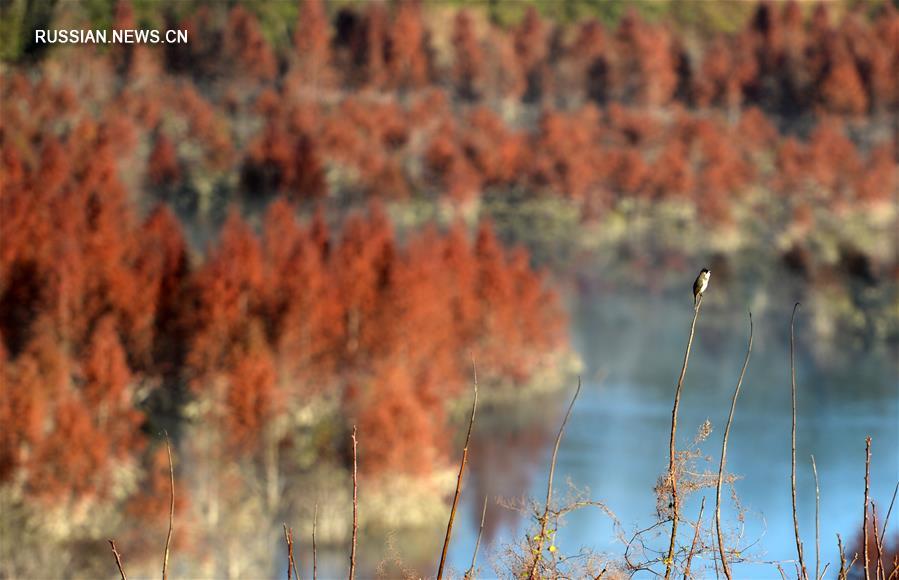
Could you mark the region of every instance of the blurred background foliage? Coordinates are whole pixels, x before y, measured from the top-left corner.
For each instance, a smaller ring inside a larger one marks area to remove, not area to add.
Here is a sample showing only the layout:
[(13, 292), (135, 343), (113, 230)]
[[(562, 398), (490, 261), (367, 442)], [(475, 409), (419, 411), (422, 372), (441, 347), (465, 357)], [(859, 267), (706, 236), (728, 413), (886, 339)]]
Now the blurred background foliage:
[[(804, 3), (535, 1), (437, 2), (286, 1), (252, 2), (0, 0), (2, 225), (0, 260), (0, 497), (16, 516), (0, 524), (29, 529), (33, 549), (106, 554), (109, 533), (130, 530), (126, 552), (136, 560), (154, 552), (133, 522), (164, 523), (168, 474), (156, 433), (167, 427), (185, 458), (183, 510), (194, 518), (195, 553), (210, 554), (206, 575), (247, 574), (271, 562), (271, 535), (259, 534), (260, 521), (280, 535), (281, 511), (310, 517), (307, 494), (291, 503), (289, 491), (309, 485), (333, 502), (327, 511), (346, 514), (346, 494), (331, 494), (337, 480), (346, 492), (349, 427), (357, 421), (365, 443), (371, 524), (403, 526), (441, 519), (458, 402), (466, 398), (470, 350), (476, 351), (485, 389), (506, 403), (559, 387), (579, 365), (565, 311), (589, 312), (585, 325), (595, 328), (636, 359), (675, 343), (686, 322), (673, 316), (657, 349), (634, 348), (647, 320), (675, 304), (678, 315), (689, 316), (689, 285), (701, 263), (716, 272), (703, 319), (718, 337), (733, 333), (749, 304), (759, 319), (785, 320), (794, 301), (806, 303), (810, 323), (801, 331), (822, 366), (893, 347), (899, 336), (899, 261), (895, 242), (899, 109), (899, 15), (893, 2)], [(179, 28), (191, 32), (187, 45), (35, 46), (34, 28)], [(531, 471), (548, 436), (528, 427), (511, 472)], [(667, 396), (671, 361), (661, 360), (646, 379)], [(889, 394), (879, 368), (865, 377), (870, 394)], [(220, 545), (218, 513), (234, 524), (231, 547)], [(422, 510), (389, 509), (398, 488)], [(346, 519), (334, 517), (329, 532), (335, 543), (346, 540)], [(251, 556), (233, 548), (243, 538), (260, 544)], [(644, 375), (626, 377), (639, 400)], [(29, 576), (32, 557), (8, 576)], [(633, 330), (634, 342), (622, 342), (617, 326)], [(834, 387), (857, 397), (851, 380)], [(488, 477), (507, 475), (485, 461)]]
[[(710, 2), (693, 0), (428, 0), (430, 7), (437, 5), (481, 11), (495, 24), (505, 27), (515, 26), (523, 19), (529, 7), (534, 6), (542, 16), (561, 23), (569, 24), (593, 17), (608, 26), (615, 26), (628, 11), (633, 11), (650, 21), (664, 21), (684, 32), (708, 37), (718, 32), (732, 33), (742, 28), (753, 13), (754, 3), (736, 1)], [(0, 5), (0, 59), (15, 61), (41, 49), (33, 43), (33, 29), (49, 28), (57, 8), (67, 15), (59, 21), (99, 29), (110, 29), (117, 0), (85, 0), (77, 2), (54, 0), (1, 0)], [(290, 24), (296, 20), (298, 12), (297, 2), (286, 0), (260, 2), (245, 0), (228, 0), (211, 3), (201, 0), (134, 0), (132, 4), (137, 22), (142, 28), (163, 29), (167, 18), (178, 20), (193, 12), (201, 5), (211, 5), (225, 11), (239, 4), (246, 6), (259, 20), (263, 34), (274, 47), (282, 48), (290, 42)], [(837, 12), (863, 9), (873, 13), (885, 2), (899, 3), (895, 0), (851, 0), (835, 5)], [(329, 11), (334, 12), (344, 7), (361, 8), (367, 0), (332, 0), (327, 3)], [(809, 1), (803, 10), (811, 10), (813, 4)]]

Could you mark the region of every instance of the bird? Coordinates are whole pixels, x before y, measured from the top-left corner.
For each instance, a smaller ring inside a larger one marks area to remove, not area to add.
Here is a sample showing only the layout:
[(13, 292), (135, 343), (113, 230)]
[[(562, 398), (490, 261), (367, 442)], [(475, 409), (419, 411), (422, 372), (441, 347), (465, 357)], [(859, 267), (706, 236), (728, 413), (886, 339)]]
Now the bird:
[(703, 268), (696, 279), (693, 286), (694, 302), (694, 308), (696, 308), (700, 299), (707, 288), (711, 276), (711, 272), (708, 268)]

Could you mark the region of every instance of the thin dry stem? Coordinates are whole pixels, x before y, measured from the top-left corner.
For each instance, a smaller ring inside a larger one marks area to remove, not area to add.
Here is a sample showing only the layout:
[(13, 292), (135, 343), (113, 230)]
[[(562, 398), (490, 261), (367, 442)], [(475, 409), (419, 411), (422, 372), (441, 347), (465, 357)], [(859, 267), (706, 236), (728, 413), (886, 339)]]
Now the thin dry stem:
[(733, 396), (729, 415), (724, 432), (719, 470), (716, 486), (715, 522), (719, 553), (724, 573), (728, 580), (732, 578), (730, 569), (725, 553), (720, 514), (721, 492), (726, 462), (726, 456), (729, 434), (734, 417), (737, 400), (751, 355), (753, 339), (753, 324), (751, 312), (749, 314), (750, 330), (747, 350)]
[(883, 570), (882, 555), (879, 549), (881, 542), (879, 536), (875, 502), (872, 499), (871, 504), (872, 523), (874, 538), (874, 544), (876, 552), (877, 560), (875, 564), (875, 578), (882, 580)]
[(894, 488), (894, 492), (885, 517), (880, 535), (880, 541), (878, 545), (878, 553), (883, 554), (883, 543), (887, 533), (887, 529), (890, 516), (896, 499), (897, 493), (899, 490), (899, 482), (898, 480)]
[(801, 304), (797, 302), (794, 306), (790, 326), (790, 361), (791, 383), (792, 413), (791, 448), (791, 488), (794, 531), (800, 574), (803, 579), (807, 579), (808, 575), (804, 560), (803, 549), (799, 529), (796, 494), (796, 393), (794, 325), (796, 312)]
[(778, 570), (782, 579), (783, 580), (787, 580), (787, 577), (785, 572), (783, 569), (782, 565), (778, 562), (779, 563), (775, 563), (776, 567)]
[(542, 553), (543, 542), (546, 534), (552, 496), (552, 491), (554, 474), (558, 452), (565, 428), (570, 417), (575, 403), (580, 392), (582, 383), (579, 376), (577, 388), (558, 432), (554, 448), (551, 459), (551, 464), (547, 486), (547, 494), (543, 513), (540, 519), (540, 531), (537, 537), (537, 544), (534, 551), (533, 561), (528, 575), (531, 580), (537, 579), (537, 570)]
[(845, 554), (840, 534), (838, 532), (836, 535), (838, 542), (838, 546), (840, 561), (840, 569), (838, 573), (838, 580), (847, 580), (849, 572), (857, 560), (859, 554), (855, 554), (851, 562), (847, 566), (846, 563)]
[(485, 495), (483, 504), (481, 520), (470, 567), (463, 577), (467, 580), (474, 578), (474, 573), (476, 566), (476, 562), (484, 527), (487, 507), (488, 497)]
[(684, 580), (688, 580), (690, 577), (690, 570), (693, 557), (695, 553), (700, 534), (705, 502), (705, 497), (703, 497), (701, 503), (697, 522), (694, 531), (694, 535), (689, 553), (686, 560), (684, 575)]
[(120, 574), (121, 580), (127, 580), (127, 578), (121, 559), (119, 552), (117, 550), (115, 543), (113, 539), (109, 539), (108, 541), (111, 547), (111, 550), (114, 556), (116, 563), (118, 569)]
[(285, 539), (288, 551), (287, 579), (287, 580), (291, 580), (292, 576), (292, 566), (293, 556), (292, 541), (289, 530), (286, 523), (282, 523), (283, 527)]
[(865, 479), (864, 500), (863, 533), (864, 567), (864, 575), (866, 580), (870, 580), (869, 544), (868, 531), (868, 517), (869, 495), (869, 481), (870, 469), (871, 447), (871, 437), (867, 435), (866, 440)]
[(836, 534), (838, 545), (838, 550), (840, 562), (840, 567), (837, 575), (838, 580), (845, 580), (848, 574), (848, 569), (846, 563), (846, 559), (844, 549), (842, 543), (841, 537), (839, 533)]
[(356, 552), (358, 525), (358, 504), (357, 463), (357, 428), (354, 424), (352, 433), (353, 453), (353, 525), (349, 575), (349, 580), (354, 580), (356, 563)]
[(316, 503), (314, 507), (313, 521), (312, 528), (312, 548), (313, 570), (313, 580), (317, 580), (317, 557), (316, 534), (317, 522), (318, 504)]
[(164, 431), (165, 441), (168, 458), (170, 474), (170, 501), (169, 522), (168, 531), (165, 544), (162, 574), (163, 580), (167, 580), (168, 570), (168, 566), (170, 551), (170, 545), (173, 533), (173, 529), (175, 502), (175, 496), (174, 475), (172, 455), (169, 437), (167, 431)]
[(671, 575), (673, 565), (679, 514), (679, 499), (677, 493), (676, 452), (676, 440), (677, 420), (680, 398), (689, 358), (695, 334), (695, 330), (702, 303), (703, 297), (700, 293), (694, 312), (687, 346), (681, 371), (678, 379), (673, 407), (669, 447), (669, 463), (668, 476), (671, 488), (672, 498), (672, 527), (669, 547), (665, 561), (666, 567), (665, 580), (669, 580)]
[(815, 485), (815, 554), (816, 558), (815, 567), (815, 580), (821, 580), (823, 573), (819, 574), (820, 558), (820, 495), (817, 470), (814, 455), (810, 455), (813, 472)]
[(467, 464), (470, 443), (473, 427), (475, 421), (478, 397), (478, 385), (476, 364), (472, 357), (472, 362), (474, 389), (474, 394), (470, 419), (464, 447), (460, 464), (455, 491), (445, 536), (441, 557), (439, 564), (437, 575), (438, 580), (442, 580), (449, 546), (451, 539), (453, 526), (461, 491), (465, 469)]
[(300, 576), (296, 564), (294, 554), (293, 533), (292, 528), (289, 528), (285, 522), (283, 526), (288, 552), (287, 580), (291, 580), (291, 573), (293, 570), (293, 574), (296, 580), (300, 580)]

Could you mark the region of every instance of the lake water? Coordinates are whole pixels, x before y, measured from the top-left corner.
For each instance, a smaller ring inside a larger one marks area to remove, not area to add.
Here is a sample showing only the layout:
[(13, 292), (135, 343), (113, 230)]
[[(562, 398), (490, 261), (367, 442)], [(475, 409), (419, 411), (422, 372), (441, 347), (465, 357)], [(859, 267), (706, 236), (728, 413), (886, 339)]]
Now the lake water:
[[(692, 313), (690, 304), (678, 304), (667, 298), (639, 295), (606, 297), (575, 308), (571, 316), (574, 341), (586, 364), (584, 385), (559, 452), (555, 487), (564, 496), (567, 480), (579, 488), (589, 487), (591, 499), (602, 501), (615, 513), (628, 534), (654, 522), (656, 503), (653, 487), (666, 468), (672, 401)], [(872, 436), (871, 493), (882, 519), (899, 476), (899, 382), (888, 349), (846, 354), (826, 345), (804, 346), (804, 312), (797, 319), (797, 480), (798, 510), (807, 566), (814, 569), (814, 482), (809, 456), (815, 455), (820, 485), (821, 566), (830, 561), (829, 577), (835, 577), (837, 531), (851, 544), (860, 531), (863, 508), (865, 436)], [(760, 562), (795, 559), (790, 484), (789, 307), (756, 316), (753, 352), (736, 411), (728, 448), (728, 471), (743, 477), (734, 484), (746, 516), (739, 545), (750, 562), (736, 567), (735, 574), (743, 579), (780, 577), (775, 567)], [(574, 385), (551, 406), (509, 413), (476, 440), (472, 452), (472, 469), (463, 496), (462, 513), (450, 552), (450, 561), (456, 570), (468, 569), (484, 494), (491, 496), (479, 563), (484, 577), (495, 576), (490, 557), (501, 545), (521, 539), (527, 522), (520, 514), (496, 504), (492, 497), (544, 497), (551, 445)], [(711, 301), (702, 309), (681, 402), (678, 438), (679, 450), (692, 441), (698, 427), (708, 418), (715, 428), (701, 450), (714, 458), (707, 467), (716, 472), (724, 424), (746, 348), (748, 321), (741, 309)], [(581, 545), (619, 557), (625, 548), (616, 538), (610, 518), (590, 507), (567, 517), (556, 542), (564, 553), (575, 553)], [(695, 520), (701, 494), (696, 492), (683, 511)], [(729, 502), (722, 508), (722, 518), (735, 528), (735, 510)], [(706, 522), (714, 508), (714, 489), (707, 493)], [(899, 537), (899, 517), (892, 518), (890, 539)], [(597, 371), (605, 372), (605, 381), (596, 381)]]

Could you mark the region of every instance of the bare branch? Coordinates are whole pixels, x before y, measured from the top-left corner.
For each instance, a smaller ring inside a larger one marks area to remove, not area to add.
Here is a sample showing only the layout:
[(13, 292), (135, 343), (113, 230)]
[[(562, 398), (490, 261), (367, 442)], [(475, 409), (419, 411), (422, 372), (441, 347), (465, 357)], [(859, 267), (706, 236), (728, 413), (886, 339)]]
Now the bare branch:
[(468, 429), (464, 446), (453, 500), (437, 574), (437, 579), (442, 580), (448, 549), (452, 534), (452, 530), (462, 486), (464, 474), (468, 458), (470, 441), (476, 414), (478, 395), (478, 385), (476, 364), (472, 356), (472, 364), (474, 384), (474, 394), (470, 419)]
[(726, 462), (727, 445), (731, 426), (733, 421), (737, 400), (751, 355), (753, 339), (753, 324), (751, 312), (749, 312), (750, 331), (747, 350), (733, 396), (729, 415), (724, 432), (716, 489), (715, 523), (720, 557), (724, 573), (728, 580), (732, 578), (730, 569), (725, 553), (720, 514), (721, 492)]

